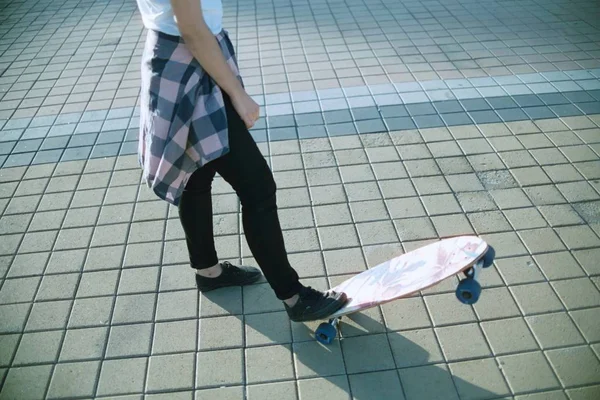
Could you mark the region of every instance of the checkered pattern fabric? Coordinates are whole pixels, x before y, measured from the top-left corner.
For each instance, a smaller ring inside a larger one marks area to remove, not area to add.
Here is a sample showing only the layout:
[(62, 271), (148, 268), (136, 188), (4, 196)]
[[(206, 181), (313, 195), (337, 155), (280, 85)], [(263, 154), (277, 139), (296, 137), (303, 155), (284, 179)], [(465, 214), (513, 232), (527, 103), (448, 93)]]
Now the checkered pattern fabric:
[[(149, 30), (142, 58), (141, 73), (141, 102), (138, 152), (140, 165), (143, 169), (143, 181), (162, 199), (177, 205), (182, 192), (191, 174), (206, 163), (223, 155), (229, 151), (226, 113), (221, 89), (205, 71), (187, 48), (181, 38)], [(228, 64), (236, 76), (241, 80), (233, 46), (229, 38), (227, 31), (223, 30), (216, 38)]]

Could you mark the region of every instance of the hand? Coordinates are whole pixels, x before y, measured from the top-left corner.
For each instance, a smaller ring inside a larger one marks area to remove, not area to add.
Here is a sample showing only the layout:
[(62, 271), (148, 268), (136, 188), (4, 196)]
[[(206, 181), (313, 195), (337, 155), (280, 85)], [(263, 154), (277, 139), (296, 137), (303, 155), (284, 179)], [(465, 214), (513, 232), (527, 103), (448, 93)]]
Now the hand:
[(235, 109), (236, 110), (248, 129), (250, 129), (255, 123), (258, 120), (260, 111), (259, 105), (244, 91), (246, 90), (241, 90), (240, 92), (231, 97), (232, 103)]

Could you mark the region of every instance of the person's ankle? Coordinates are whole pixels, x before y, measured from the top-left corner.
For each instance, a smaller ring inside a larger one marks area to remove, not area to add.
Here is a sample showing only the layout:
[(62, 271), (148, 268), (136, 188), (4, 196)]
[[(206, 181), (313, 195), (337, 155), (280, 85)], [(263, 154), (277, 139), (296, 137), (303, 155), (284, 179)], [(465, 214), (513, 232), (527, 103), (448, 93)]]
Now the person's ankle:
[(222, 267), (220, 263), (217, 263), (217, 264), (211, 267), (204, 269), (198, 269), (196, 270), (196, 274), (202, 277), (209, 278), (215, 278), (219, 276), (222, 272)]
[(299, 294), (297, 294), (288, 299), (283, 300), (285, 304), (289, 307), (294, 307), (298, 301), (299, 299)]

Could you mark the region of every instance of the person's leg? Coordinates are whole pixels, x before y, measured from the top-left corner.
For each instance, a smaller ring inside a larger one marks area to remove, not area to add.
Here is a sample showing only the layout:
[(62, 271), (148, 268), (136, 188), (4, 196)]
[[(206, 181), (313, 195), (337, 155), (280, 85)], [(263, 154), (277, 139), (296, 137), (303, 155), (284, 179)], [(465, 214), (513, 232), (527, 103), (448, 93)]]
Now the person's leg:
[[(242, 204), (242, 216), (246, 238), (253, 255), (278, 298), (284, 301), (290, 319), (297, 321), (305, 321), (325, 318), (345, 304), (347, 299), (344, 293), (326, 292), (324, 293), (300, 284), (298, 275), (289, 263), (277, 212), (276, 197), (276, 186), (270, 169), (248, 130), (233, 107), (229, 98), (225, 95), (225, 100), (228, 122), (230, 151), (225, 155), (211, 162), (194, 173), (187, 185), (179, 206), (180, 217), (185, 232), (192, 266), (197, 269), (196, 281), (199, 289), (205, 291), (220, 287), (246, 284), (256, 281), (260, 276), (260, 271), (251, 267), (236, 267), (228, 263), (219, 264), (214, 245), (212, 226), (212, 205), (210, 197), (210, 188), (215, 171), (233, 186)], [(214, 271), (214, 276), (200, 273)]]
[(214, 242), (211, 187), (215, 172), (211, 165), (207, 165), (195, 171), (191, 176), (182, 194), (178, 208), (179, 217), (185, 234), (187, 247), (192, 268), (196, 269), (197, 271), (208, 270), (217, 265), (219, 261), (217, 255)]
[(215, 170), (233, 187), (241, 201), (242, 209), (242, 220), (246, 239), (253, 256), (264, 273), (265, 277), (279, 299), (286, 300), (297, 294), (302, 286), (297, 273), (291, 266), (288, 259), (277, 210), (276, 199), (276, 185), (271, 171), (267, 163), (244, 123), (237, 115), (229, 99), (225, 96), (226, 109), (228, 117), (229, 143), (230, 149), (229, 153), (210, 163)]
[(196, 271), (196, 281), (198, 288), (202, 291), (207, 291), (227, 286), (248, 284), (257, 281), (261, 275), (258, 269), (250, 267), (234, 267), (229, 262), (219, 263), (214, 241), (211, 187), (216, 172), (213, 168), (213, 164), (209, 163), (193, 173), (186, 185), (178, 206), (179, 217), (184, 231), (191, 265)]
[(276, 185), (269, 167), (245, 125), (233, 107), (229, 98), (224, 95), (228, 121), (230, 150), (228, 154), (212, 162), (214, 169), (227, 181), (232, 185), (242, 203), (242, 216), (246, 238), (253, 255), (278, 298), (284, 301), (288, 316), (294, 321), (305, 321), (325, 318), (343, 306), (347, 301), (346, 294), (329, 291), (324, 293), (309, 287), (304, 287), (299, 281), (298, 275), (289, 263), (277, 212), (276, 197)]

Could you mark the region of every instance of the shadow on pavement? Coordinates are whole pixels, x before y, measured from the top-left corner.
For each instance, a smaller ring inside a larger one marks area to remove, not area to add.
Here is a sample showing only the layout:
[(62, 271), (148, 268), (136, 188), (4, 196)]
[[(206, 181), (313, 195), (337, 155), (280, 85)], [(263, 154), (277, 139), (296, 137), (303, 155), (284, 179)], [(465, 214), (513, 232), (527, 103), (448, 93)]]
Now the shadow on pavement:
[[(273, 310), (266, 313), (278, 314), (281, 327), (277, 328), (257, 317), (265, 314), (240, 314), (241, 307), (217, 292), (212, 292), (201, 295), (244, 322), (245, 333), (249, 331), (262, 336), (265, 342), (258, 345), (245, 341), (245, 349), (258, 349), (262, 346), (281, 345), (291, 350), (295, 367), (295, 378), (298, 382), (299, 399), (309, 399), (327, 397), (360, 400), (372, 400), (376, 398), (417, 400), (438, 399), (449, 400), (462, 398), (477, 399), (497, 398), (509, 393), (495, 393), (452, 375), (444, 361), (439, 345), (435, 342), (435, 355), (407, 338), (400, 332), (390, 331), (381, 323), (368, 314), (381, 316), (380, 308), (376, 308), (344, 317), (340, 326), (341, 334), (329, 346), (318, 343), (314, 337), (314, 330), (322, 321), (306, 323), (296, 323), (289, 321), (284, 311)], [(270, 291), (269, 285), (264, 285), (266, 297), (273, 301), (273, 308), (277, 308), (277, 301)], [(291, 324), (291, 335), (281, 334), (285, 329), (284, 324)], [(432, 328), (425, 328), (422, 332), (434, 339)], [(246, 385), (271, 382), (255, 382), (248, 374)]]

